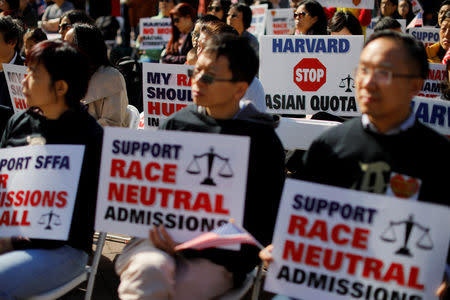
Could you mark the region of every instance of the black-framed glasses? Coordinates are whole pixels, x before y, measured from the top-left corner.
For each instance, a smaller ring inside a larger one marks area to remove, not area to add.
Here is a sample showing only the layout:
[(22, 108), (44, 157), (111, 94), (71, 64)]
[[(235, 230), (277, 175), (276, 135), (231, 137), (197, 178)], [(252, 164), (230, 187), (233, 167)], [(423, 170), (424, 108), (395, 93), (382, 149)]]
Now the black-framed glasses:
[(61, 31), (64, 31), (71, 27), (72, 25), (68, 23), (62, 23), (64, 24), (59, 24), (58, 28), (60, 32)]
[(222, 9), (222, 7), (220, 6), (209, 6), (208, 8), (208, 12), (220, 12)]
[(294, 14), (294, 18), (296, 18), (301, 17), (299, 16), (305, 17), (307, 13), (305, 12), (298, 12), (300, 13), (295, 12)]
[(354, 75), (357, 79), (361, 79), (366, 77), (372, 75), (374, 81), (381, 85), (387, 85), (391, 84), (393, 78), (397, 77), (402, 78), (420, 78), (419, 75), (412, 74), (408, 74), (394, 73), (393, 71), (386, 69), (377, 67), (373, 68), (365, 66), (359, 65), (354, 71)]
[[(233, 82), (238, 81), (232, 78), (230, 79), (215, 78), (214, 76), (204, 73), (203, 73), (198, 80), (208, 85), (213, 84), (215, 80), (216, 81), (226, 81)], [(196, 69), (189, 69), (188, 72), (187, 71), (189, 77), (195, 79), (200, 72)]]

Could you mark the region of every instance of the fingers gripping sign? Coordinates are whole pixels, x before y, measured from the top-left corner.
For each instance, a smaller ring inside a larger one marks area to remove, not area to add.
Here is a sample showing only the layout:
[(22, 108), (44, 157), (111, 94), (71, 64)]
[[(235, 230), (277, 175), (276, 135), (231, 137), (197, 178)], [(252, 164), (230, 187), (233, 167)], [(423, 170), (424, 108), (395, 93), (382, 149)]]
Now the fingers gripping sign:
[(171, 255), (175, 255), (175, 247), (178, 243), (175, 242), (167, 232), (162, 224), (157, 227), (155, 227), (149, 231), (149, 237), (155, 247), (166, 252)]

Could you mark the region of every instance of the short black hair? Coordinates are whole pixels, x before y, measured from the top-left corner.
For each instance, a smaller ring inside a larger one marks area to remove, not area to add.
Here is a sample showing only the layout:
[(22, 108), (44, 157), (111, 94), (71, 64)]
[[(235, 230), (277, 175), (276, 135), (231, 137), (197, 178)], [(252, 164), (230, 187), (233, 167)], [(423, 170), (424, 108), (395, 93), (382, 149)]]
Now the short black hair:
[[(397, 5), (398, 7), (398, 0), (387, 0), (390, 2), (394, 5)], [(379, 2), (381, 5), (381, 1), (383, 0), (380, 0)]]
[(407, 61), (415, 64), (421, 78), (426, 79), (428, 75), (429, 69), (428, 61), (426, 51), (424, 46), (422, 42), (417, 40), (411, 36), (407, 34), (397, 32), (390, 30), (384, 30), (382, 31), (378, 31), (371, 35), (365, 43), (363, 49), (369, 44), (375, 40), (382, 38), (386, 38), (394, 40), (402, 45), (408, 57)]
[(227, 58), (229, 63), (229, 68), (232, 73), (232, 77), (234, 81), (245, 81), (250, 85), (257, 73), (259, 66), (259, 60), (254, 50), (251, 46), (248, 39), (244, 37), (240, 37), (232, 34), (225, 33), (223, 34), (216, 35), (209, 39), (202, 53), (210, 53), (214, 54), (218, 57), (223, 56)]
[(30, 29), (25, 33), (24, 38), (32, 41), (36, 43), (38, 43), (40, 42), (48, 39), (47, 36), (44, 31), (40, 28), (33, 28), (35, 29)]
[(92, 73), (96, 71), (99, 67), (103, 65), (105, 66), (110, 64), (107, 54), (107, 47), (101, 32), (96, 26), (88, 24), (77, 23), (73, 26), (74, 34), (74, 38), (73, 43), (83, 52), (88, 56), (89, 65)]
[(373, 29), (374, 31), (375, 32), (384, 30), (388, 30), (397, 29), (401, 28), (401, 24), (395, 19), (391, 17), (387, 16), (379, 19), (376, 23)]
[(450, 18), (450, 11), (446, 11), (446, 13), (442, 16), (440, 20), (439, 20), (441, 24), (448, 18)]
[(0, 16), (0, 33), (2, 33), (4, 41), (9, 44), (15, 43), (15, 50), (20, 51), (23, 43), (23, 39), (24, 29), (20, 21), (14, 19), (10, 16)]
[(314, 0), (301, 0), (303, 1), (299, 2), (297, 8), (301, 6), (302, 5), (304, 5), (307, 12), (311, 17), (317, 17), (317, 21), (312, 25), (307, 34), (310, 35), (326, 35), (328, 34), (327, 27), (328, 21), (322, 5), (318, 2)]
[(83, 10), (79, 10), (73, 9), (75, 10), (71, 10), (64, 12), (60, 19), (60, 24), (62, 20), (62, 19), (66, 17), (70, 22), (70, 24), (81, 23), (90, 24), (92, 25), (96, 22)]
[(352, 35), (362, 35), (363, 33), (359, 20), (350, 12), (346, 11), (337, 11), (333, 16), (329, 23), (328, 28), (329, 32), (338, 32), (346, 28), (349, 30)]
[(20, 5), (20, 0), (4, 0), (8, 3), (10, 11), (11, 10), (18, 10)]
[(235, 3), (230, 6), (230, 10), (234, 7), (237, 11), (242, 12), (243, 18), (243, 25), (245, 30), (249, 28), (251, 24), (252, 18), (252, 12), (250, 8), (247, 4), (241, 3)]
[(26, 61), (27, 65), (38, 64), (42, 64), (50, 75), (52, 83), (59, 80), (64, 80), (69, 87), (65, 96), (66, 104), (73, 109), (80, 109), (80, 100), (83, 99), (87, 91), (89, 79), (87, 59), (85, 55), (84, 55), (68, 42), (60, 40), (48, 40), (36, 44), (31, 50), (27, 57)]
[(450, 5), (450, 0), (445, 0), (440, 4), (439, 8), (441, 8), (445, 5)]

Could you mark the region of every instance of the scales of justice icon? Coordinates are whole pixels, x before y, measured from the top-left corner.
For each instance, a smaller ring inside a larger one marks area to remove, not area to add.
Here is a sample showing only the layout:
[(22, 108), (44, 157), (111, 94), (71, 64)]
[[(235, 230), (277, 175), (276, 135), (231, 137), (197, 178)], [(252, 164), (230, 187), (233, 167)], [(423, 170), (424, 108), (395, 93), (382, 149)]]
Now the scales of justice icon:
[[(47, 223), (47, 226), (44, 228), (47, 230), (52, 230), (51, 224), (52, 225), (58, 226), (62, 224), (61, 223), (60, 216), (54, 213), (52, 212), (54, 211), (49, 211), (51, 212), (42, 215), (39, 220), (38, 224), (45, 224)], [(48, 220), (46, 223), (46, 219), (48, 219)]]
[(341, 79), (341, 81), (339, 85), (340, 88), (344, 88), (346, 87), (348, 88), (344, 91), (347, 92), (352, 92), (352, 89), (351, 91), (350, 86), (355, 89), (354, 80), (349, 74), (346, 78)]
[(416, 242), (416, 246), (421, 249), (428, 250), (433, 249), (433, 243), (429, 233), (430, 229), (425, 227), (414, 221), (413, 215), (409, 215), (408, 219), (396, 222), (391, 221), (389, 225), (380, 237), (383, 241), (393, 243), (397, 241), (397, 239), (394, 228), (401, 225), (405, 225), (405, 234), (402, 247), (394, 253), (407, 256), (412, 256), (408, 244), (413, 228), (417, 228), (417, 229), (422, 231), (422, 235), (418, 239)]
[(201, 173), (200, 165), (198, 161), (206, 156), (207, 160), (207, 175), (201, 183), (202, 184), (215, 186), (216, 184), (211, 176), (211, 174), (214, 162), (220, 159), (223, 163), (218, 173), (218, 175), (225, 178), (230, 178), (234, 176), (233, 172), (229, 163), (229, 158), (224, 157), (214, 152), (214, 147), (210, 147), (209, 151), (202, 154), (197, 155), (193, 155), (193, 159), (189, 164), (186, 172), (193, 175), (197, 175)]

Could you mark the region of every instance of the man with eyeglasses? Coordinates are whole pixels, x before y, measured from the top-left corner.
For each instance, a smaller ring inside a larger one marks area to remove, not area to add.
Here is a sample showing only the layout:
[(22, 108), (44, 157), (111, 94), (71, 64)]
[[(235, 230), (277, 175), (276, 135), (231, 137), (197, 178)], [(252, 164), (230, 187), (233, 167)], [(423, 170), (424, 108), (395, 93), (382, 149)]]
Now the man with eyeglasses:
[[(190, 71), (194, 104), (174, 114), (161, 125), (161, 129), (250, 136), (250, 147), (243, 226), (262, 244), (270, 244), (284, 181), (284, 150), (274, 130), (277, 123), (272, 115), (258, 112), (250, 102), (240, 108), (240, 101), (258, 69), (258, 59), (247, 40), (232, 35), (222, 34), (209, 40), (199, 57), (194, 70)], [(131, 243), (117, 259), (116, 270), (120, 277), (119, 296), (121, 300), (134, 299), (214, 299), (233, 287), (242, 283), (247, 273), (254, 269), (259, 262), (257, 246), (241, 245), (241, 251), (234, 251), (212, 248), (199, 251), (195, 250), (182, 251), (181, 256), (174, 253), (174, 243), (162, 226), (151, 230), (150, 234), (151, 240), (141, 240)]]

